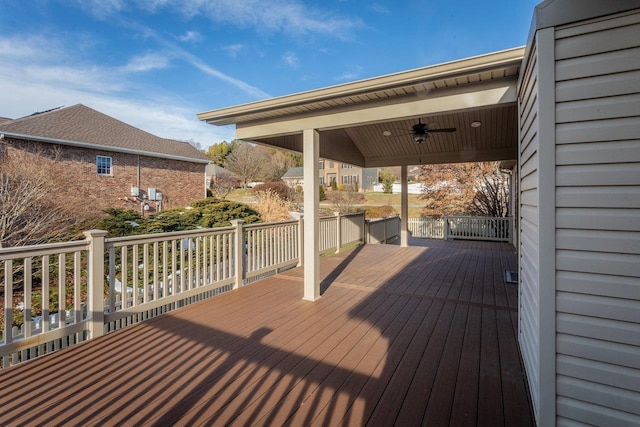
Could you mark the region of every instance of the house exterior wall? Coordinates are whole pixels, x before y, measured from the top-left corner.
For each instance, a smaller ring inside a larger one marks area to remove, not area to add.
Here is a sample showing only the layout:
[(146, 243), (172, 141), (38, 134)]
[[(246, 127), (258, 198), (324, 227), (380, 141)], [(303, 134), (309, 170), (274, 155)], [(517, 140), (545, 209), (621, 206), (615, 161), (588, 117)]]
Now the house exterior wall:
[[(28, 151), (34, 162), (57, 162), (56, 170), (60, 172), (59, 178), (64, 184), (58, 194), (52, 194), (51, 197), (60, 197), (70, 200), (82, 199), (83, 204), (96, 213), (110, 207), (116, 207), (140, 211), (141, 198), (136, 198), (131, 195), (131, 187), (140, 185), (141, 195), (146, 195), (149, 186), (162, 193), (162, 209), (187, 205), (190, 201), (205, 198), (204, 179), (204, 164), (123, 153), (66, 146), (53, 146), (49, 144), (11, 139), (7, 139), (7, 155), (11, 155), (12, 150)], [(107, 156), (112, 158), (112, 176), (96, 175), (96, 156)], [(153, 201), (147, 201), (150, 213), (156, 210), (157, 204)], [(59, 150), (55, 161), (54, 156), (55, 149)]]
[(377, 168), (364, 168), (326, 159), (322, 159), (319, 164), (319, 175), (321, 184), (327, 187), (331, 186), (331, 181), (334, 177), (337, 185), (352, 185), (356, 182), (358, 183), (359, 191), (369, 190), (373, 190), (373, 185), (377, 184)]
[(599, 425), (640, 425), (640, 9), (554, 28), (555, 43), (556, 141), (555, 147), (556, 203), (556, 224), (557, 424), (580, 422)]
[(538, 47), (535, 43), (531, 49), (527, 65), (522, 74), (519, 92), (519, 126), (520, 130), (519, 157), (520, 172), (518, 177), (520, 190), (519, 215), (517, 223), (519, 227), (519, 316), (518, 338), (529, 384), (534, 412), (539, 420), (540, 400), (540, 356), (539, 352), (541, 336), (540, 299), (541, 280), (540, 275), (540, 235), (541, 231), (540, 192), (540, 157), (539, 88), (538, 74), (539, 56)]
[(591, 19), (573, 20), (568, 2), (546, 2), (544, 7), (559, 7), (559, 19), (569, 23), (537, 27), (529, 43), (519, 83), (519, 267), (519, 341), (538, 425), (640, 425), (640, 267), (640, 85), (640, 10), (602, 13), (605, 3), (592, 3)]

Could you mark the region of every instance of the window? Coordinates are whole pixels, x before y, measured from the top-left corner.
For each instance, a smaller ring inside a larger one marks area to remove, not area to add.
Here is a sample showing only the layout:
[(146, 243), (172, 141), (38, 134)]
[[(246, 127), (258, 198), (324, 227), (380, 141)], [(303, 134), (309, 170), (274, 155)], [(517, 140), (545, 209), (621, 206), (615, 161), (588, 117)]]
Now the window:
[(112, 175), (112, 157), (106, 156), (96, 156), (96, 171), (97, 175), (108, 175), (108, 176)]
[(320, 160), (319, 163), (319, 169), (324, 169), (324, 160)]
[(329, 163), (329, 168), (332, 169), (334, 168), (334, 163), (335, 162), (331, 161)]
[(321, 176), (319, 178), (319, 183), (322, 185), (324, 185), (324, 178), (325, 177)]

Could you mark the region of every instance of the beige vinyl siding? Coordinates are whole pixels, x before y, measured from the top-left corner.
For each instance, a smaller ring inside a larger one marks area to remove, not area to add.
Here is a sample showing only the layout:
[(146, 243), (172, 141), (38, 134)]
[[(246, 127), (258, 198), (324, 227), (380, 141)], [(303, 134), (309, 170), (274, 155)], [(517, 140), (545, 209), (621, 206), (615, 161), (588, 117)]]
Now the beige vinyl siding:
[(538, 396), (539, 386), (539, 297), (539, 219), (538, 200), (539, 196), (538, 179), (539, 158), (538, 153), (539, 136), (538, 131), (538, 93), (537, 52), (534, 44), (520, 86), (519, 100), (520, 104), (519, 131), (520, 136), (519, 153), (519, 172), (518, 176), (520, 193), (519, 204), (519, 264), (519, 341), (531, 393), (534, 412), (538, 412), (539, 402)]
[(579, 422), (608, 426), (640, 424), (640, 15), (637, 11), (557, 28), (555, 32), (556, 72), (556, 318), (557, 423), (561, 425)]

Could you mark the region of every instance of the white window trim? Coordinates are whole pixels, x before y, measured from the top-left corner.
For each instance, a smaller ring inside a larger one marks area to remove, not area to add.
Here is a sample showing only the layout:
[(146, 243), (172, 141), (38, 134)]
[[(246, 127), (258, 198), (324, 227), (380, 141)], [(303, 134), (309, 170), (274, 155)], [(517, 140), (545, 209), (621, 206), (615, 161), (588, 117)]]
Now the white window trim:
[[(113, 159), (111, 156), (107, 156), (97, 155), (96, 158), (96, 174), (99, 176), (113, 176)], [(108, 160), (109, 166), (109, 173), (100, 173), (99, 168), (100, 168), (99, 163), (99, 159), (110, 159)]]

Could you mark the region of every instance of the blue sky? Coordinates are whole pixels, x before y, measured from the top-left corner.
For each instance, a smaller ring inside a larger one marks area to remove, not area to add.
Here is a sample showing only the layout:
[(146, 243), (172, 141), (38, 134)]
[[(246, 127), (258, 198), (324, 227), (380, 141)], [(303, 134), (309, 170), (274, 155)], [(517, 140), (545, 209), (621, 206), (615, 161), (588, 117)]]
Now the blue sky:
[(30, 0), (0, 0), (0, 117), (15, 118), (56, 107), (82, 103), (161, 137), (194, 141), (206, 147), (216, 142), (233, 139), (234, 127), (216, 127), (199, 122), (195, 116), (199, 112), (383, 75), (524, 45), (527, 38), (533, 10), (538, 0), (486, 0), (482, 2), (463, 0), (383, 0), (369, 2), (350, 0)]

